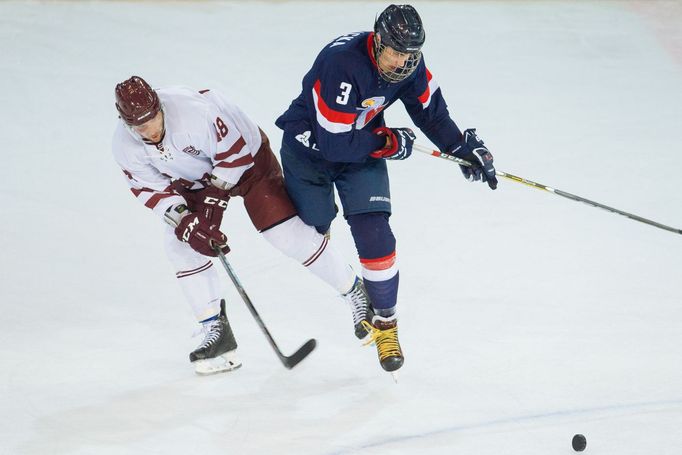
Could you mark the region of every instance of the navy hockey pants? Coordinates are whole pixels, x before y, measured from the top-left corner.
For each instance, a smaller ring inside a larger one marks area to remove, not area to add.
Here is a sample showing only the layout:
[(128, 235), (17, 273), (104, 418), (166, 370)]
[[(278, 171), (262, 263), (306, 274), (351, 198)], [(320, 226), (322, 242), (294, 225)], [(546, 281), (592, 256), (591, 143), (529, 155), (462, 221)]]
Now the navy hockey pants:
[(343, 214), (349, 224), (360, 260), (364, 282), (375, 312), (383, 316), (389, 316), (395, 312), (399, 281), (395, 250), (396, 242), (388, 222), (391, 211), (389, 182), (385, 160), (369, 160), (363, 163), (336, 163), (317, 158), (304, 151), (293, 149), (284, 140), (282, 145), (281, 154), (286, 188), (301, 218), (306, 224), (314, 226), (321, 233), (326, 232), (336, 215), (334, 192), (335, 185), (343, 208)]
[(307, 224), (316, 227), (319, 232), (323, 233), (327, 231), (337, 212), (334, 194), (334, 185), (342, 205), (344, 217), (365, 213), (382, 212), (391, 213), (389, 181), (385, 160), (369, 160), (363, 163), (336, 163), (312, 156), (309, 153), (294, 149), (283, 140), (281, 154), (286, 188), (298, 211), (300, 218)]

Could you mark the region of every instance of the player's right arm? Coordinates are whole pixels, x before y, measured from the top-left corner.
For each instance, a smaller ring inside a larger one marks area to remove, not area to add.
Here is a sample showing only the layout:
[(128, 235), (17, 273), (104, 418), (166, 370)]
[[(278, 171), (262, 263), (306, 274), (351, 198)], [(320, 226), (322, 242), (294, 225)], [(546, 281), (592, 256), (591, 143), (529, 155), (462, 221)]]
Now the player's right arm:
[(121, 168), (130, 190), (138, 201), (164, 219), (168, 208), (186, 205), (185, 199), (171, 189), (171, 178), (163, 174), (151, 164), (152, 157), (147, 156), (144, 151), (144, 147), (130, 138), (127, 131), (119, 129), (114, 137), (112, 148), (115, 160)]
[(383, 148), (386, 144), (386, 138), (362, 129), (356, 129), (358, 98), (358, 89), (356, 79), (351, 75), (352, 69), (352, 62), (344, 58), (344, 54), (337, 54), (333, 58), (321, 63), (320, 70), (316, 73), (311, 90), (314, 109), (314, 124), (317, 141), (320, 152), (326, 160), (336, 162), (364, 162), (371, 153)]

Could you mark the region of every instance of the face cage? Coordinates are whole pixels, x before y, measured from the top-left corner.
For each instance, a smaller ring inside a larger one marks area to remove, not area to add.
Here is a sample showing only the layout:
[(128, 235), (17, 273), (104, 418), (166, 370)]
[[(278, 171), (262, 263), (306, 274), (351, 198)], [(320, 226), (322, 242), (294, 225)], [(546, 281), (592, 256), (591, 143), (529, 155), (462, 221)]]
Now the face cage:
[(377, 65), (380, 76), (386, 81), (390, 83), (397, 83), (409, 77), (417, 68), (421, 60), (422, 55), (421, 50), (410, 54), (410, 55), (403, 66), (391, 71), (385, 71), (381, 69), (378, 63), (381, 54), (388, 46), (382, 43), (376, 44), (375, 40), (375, 58), (377, 62)]
[[(119, 115), (125, 127), (133, 137), (137, 139), (146, 143), (152, 143), (144, 138), (135, 130), (133, 125), (130, 125)], [(161, 138), (160, 142), (162, 142), (165, 137), (165, 111), (163, 103), (159, 103), (159, 110), (162, 114), (163, 118), (163, 122)], [(157, 113), (158, 115), (158, 110)]]

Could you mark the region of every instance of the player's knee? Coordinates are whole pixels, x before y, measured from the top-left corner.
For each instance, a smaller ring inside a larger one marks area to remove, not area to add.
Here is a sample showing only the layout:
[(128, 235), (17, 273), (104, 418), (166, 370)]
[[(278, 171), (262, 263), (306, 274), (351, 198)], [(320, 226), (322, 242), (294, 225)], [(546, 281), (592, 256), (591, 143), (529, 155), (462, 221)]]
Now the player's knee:
[(263, 237), (272, 245), (287, 256), (301, 263), (305, 262), (319, 250), (322, 246), (325, 238), (312, 227), (306, 224), (297, 216), (296, 216), (284, 222), (262, 232)]
[(389, 214), (385, 212), (373, 212), (348, 216), (347, 221), (351, 229), (358, 253), (361, 258), (378, 258), (387, 256), (395, 252), (396, 241), (389, 224)]

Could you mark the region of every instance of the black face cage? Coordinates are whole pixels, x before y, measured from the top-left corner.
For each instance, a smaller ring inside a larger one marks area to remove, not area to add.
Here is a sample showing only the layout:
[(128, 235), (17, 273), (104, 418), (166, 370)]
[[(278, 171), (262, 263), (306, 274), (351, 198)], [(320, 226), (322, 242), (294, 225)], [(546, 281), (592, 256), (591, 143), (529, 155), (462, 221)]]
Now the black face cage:
[(383, 43), (384, 42), (379, 43), (375, 36), (374, 46), (375, 56), (380, 76), (386, 81), (390, 83), (397, 83), (409, 77), (417, 68), (421, 60), (422, 55), (421, 51), (411, 53), (403, 66), (391, 71), (386, 71), (382, 70), (378, 63), (380, 55), (388, 46)]

